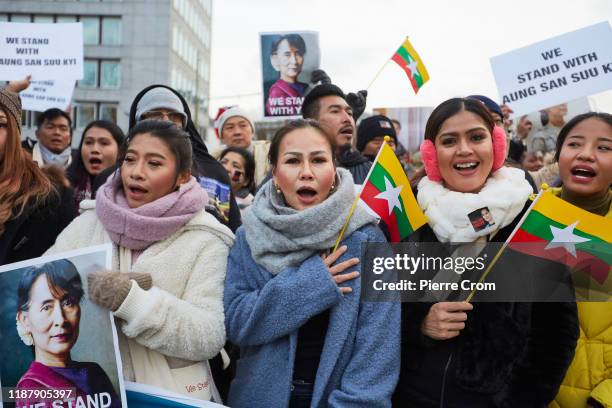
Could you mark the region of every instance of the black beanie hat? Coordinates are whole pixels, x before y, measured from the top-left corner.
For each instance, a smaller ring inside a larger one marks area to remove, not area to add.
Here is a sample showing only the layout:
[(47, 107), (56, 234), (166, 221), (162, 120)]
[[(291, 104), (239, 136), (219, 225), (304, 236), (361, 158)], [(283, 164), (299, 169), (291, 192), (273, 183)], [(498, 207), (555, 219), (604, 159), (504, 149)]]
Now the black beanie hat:
[(330, 83), (326, 83), (315, 86), (304, 98), (302, 106), (302, 115), (304, 118), (304, 111), (307, 111), (307, 106), (311, 104), (320, 98), (331, 95), (335, 95), (340, 97), (346, 100), (346, 96), (342, 90), (337, 86)]
[(357, 134), (357, 139), (356, 146), (358, 151), (362, 152), (367, 143), (376, 137), (388, 136), (392, 137), (397, 145), (397, 135), (392, 121), (387, 117), (383, 115), (376, 115), (362, 120), (358, 127)]

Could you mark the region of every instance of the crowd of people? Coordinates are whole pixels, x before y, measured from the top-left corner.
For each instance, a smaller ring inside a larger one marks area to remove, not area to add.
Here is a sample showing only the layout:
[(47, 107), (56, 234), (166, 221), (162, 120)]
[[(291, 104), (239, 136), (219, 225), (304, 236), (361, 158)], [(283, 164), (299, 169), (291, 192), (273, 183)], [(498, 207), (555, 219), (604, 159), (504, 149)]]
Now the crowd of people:
[[(452, 257), (472, 243), (505, 242), (529, 208), (533, 194), (546, 182), (561, 199), (601, 217), (612, 217), (612, 114), (589, 112), (565, 121), (566, 105), (510, 121), (511, 109), (479, 94), (440, 102), (429, 117), (419, 152), (406, 152), (399, 139), (399, 121), (378, 114), (358, 121), (365, 109), (367, 92), (346, 93), (321, 72), (302, 102), (302, 116), (279, 129), (271, 141), (257, 140), (254, 122), (243, 108), (231, 107), (216, 120), (222, 146), (210, 153), (192, 120), (188, 105), (179, 93), (165, 85), (149, 85), (134, 98), (126, 132), (109, 121), (94, 121), (85, 128), (78, 148), (73, 152), (71, 116), (56, 108), (39, 115), (35, 140), (22, 140), (20, 91), (28, 87), (28, 80), (11, 82), (0, 93), (0, 265), (87, 246), (112, 242), (112, 269), (88, 274), (85, 292), (80, 281), (70, 284), (38, 279), (45, 271), (34, 271), (26, 283), (51, 292), (76, 292), (69, 307), (76, 308), (83, 295), (116, 316), (124, 379), (183, 393), (190, 379), (205, 379), (210, 386), (187, 395), (236, 407), (447, 407), (451, 408), (520, 407), (611, 407), (612, 399), (612, 307), (606, 303), (542, 302), (469, 303), (464, 301), (410, 302), (371, 302), (362, 300), (363, 244), (388, 242), (374, 215), (358, 206), (349, 219), (358, 186), (364, 183), (385, 137), (402, 163), (428, 222), (404, 241), (448, 244), (427, 255)], [(75, 368), (68, 348), (46, 349), (44, 344), (23, 342), (34, 350), (33, 371), (43, 372), (51, 354), (55, 376)], [(34, 289), (24, 289), (16, 315), (22, 340), (34, 335), (29, 311), (33, 308)], [(486, 226), (476, 230), (466, 215), (483, 208)], [(66, 311), (50, 325), (79, 325)], [(542, 261), (541, 269), (562, 268), (551, 261)], [(286, 39), (277, 46), (299, 47)], [(344, 226), (343, 242), (333, 248)]]

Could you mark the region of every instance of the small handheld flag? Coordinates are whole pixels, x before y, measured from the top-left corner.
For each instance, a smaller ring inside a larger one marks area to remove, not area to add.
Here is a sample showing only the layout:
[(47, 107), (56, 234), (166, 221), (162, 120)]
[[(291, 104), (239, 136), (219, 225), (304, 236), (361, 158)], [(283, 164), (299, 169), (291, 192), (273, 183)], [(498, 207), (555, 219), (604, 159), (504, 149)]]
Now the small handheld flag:
[(391, 140), (390, 136), (384, 136), (385, 140), (378, 153), (363, 184), (361, 192), (353, 203), (347, 219), (339, 235), (334, 248), (336, 250), (342, 238), (347, 225), (359, 201), (366, 205), (371, 211), (380, 217), (380, 221), (386, 225), (390, 235), (390, 242), (399, 242), (426, 223), (427, 218), (418, 205), (410, 186), (409, 181), (396, 155), (387, 143)]
[(429, 79), (429, 75), (423, 62), (418, 54), (408, 39), (407, 37), (406, 39), (398, 49), (391, 59), (402, 68), (406, 73), (414, 90), (415, 94)]

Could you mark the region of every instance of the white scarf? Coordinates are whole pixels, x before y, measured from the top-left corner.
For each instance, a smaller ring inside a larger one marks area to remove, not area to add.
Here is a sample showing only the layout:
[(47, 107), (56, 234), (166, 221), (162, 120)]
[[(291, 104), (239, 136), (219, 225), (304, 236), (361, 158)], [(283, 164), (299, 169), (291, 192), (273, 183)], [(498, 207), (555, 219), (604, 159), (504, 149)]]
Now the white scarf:
[(41, 167), (45, 165), (58, 165), (62, 167), (67, 168), (71, 163), (72, 159), (71, 155), (72, 151), (69, 145), (64, 151), (59, 154), (56, 154), (47, 149), (39, 142), (34, 145), (32, 153), (32, 157), (33, 161), (37, 162), (38, 166)]
[[(477, 193), (463, 193), (450, 190), (444, 186), (442, 182), (434, 182), (425, 177), (418, 184), (417, 200), (421, 208), (429, 219), (429, 223), (439, 241), (444, 243), (449, 242), (457, 243), (462, 242), (472, 242), (483, 236), (489, 235), (510, 224), (522, 210), (529, 196), (533, 191), (531, 186), (525, 178), (524, 171), (516, 168), (502, 167), (488, 178), (481, 190)], [(476, 232), (469, 219), (468, 214), (487, 206), (492, 216), (495, 224)]]

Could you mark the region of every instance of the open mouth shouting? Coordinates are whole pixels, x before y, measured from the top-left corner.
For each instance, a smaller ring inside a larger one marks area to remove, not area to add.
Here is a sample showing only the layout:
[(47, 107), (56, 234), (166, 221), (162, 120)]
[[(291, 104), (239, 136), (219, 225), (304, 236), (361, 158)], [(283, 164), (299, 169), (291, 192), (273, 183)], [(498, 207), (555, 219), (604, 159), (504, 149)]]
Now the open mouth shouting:
[(453, 169), (460, 174), (464, 176), (469, 176), (475, 173), (477, 169), (480, 164), (480, 162), (476, 161), (465, 161), (463, 162), (458, 162), (454, 164), (453, 165)]
[(129, 198), (134, 201), (143, 201), (145, 197), (148, 192), (148, 190), (141, 186), (137, 184), (129, 184), (126, 189), (125, 188), (128, 198)]
[(578, 165), (571, 168), (571, 177), (573, 182), (585, 184), (589, 183), (597, 176), (597, 172), (590, 166), (582, 164), (583, 165)]
[(339, 136), (340, 134), (344, 140), (345, 138), (345, 143), (350, 143), (353, 137), (354, 132), (354, 128), (350, 125), (347, 125), (339, 129)]
[(92, 171), (101, 170), (102, 168), (102, 163), (103, 163), (101, 159), (97, 157), (93, 157), (89, 159), (89, 165)]
[(304, 186), (297, 189), (296, 193), (299, 201), (304, 205), (311, 205), (316, 203), (318, 192), (313, 188), (308, 186)]

